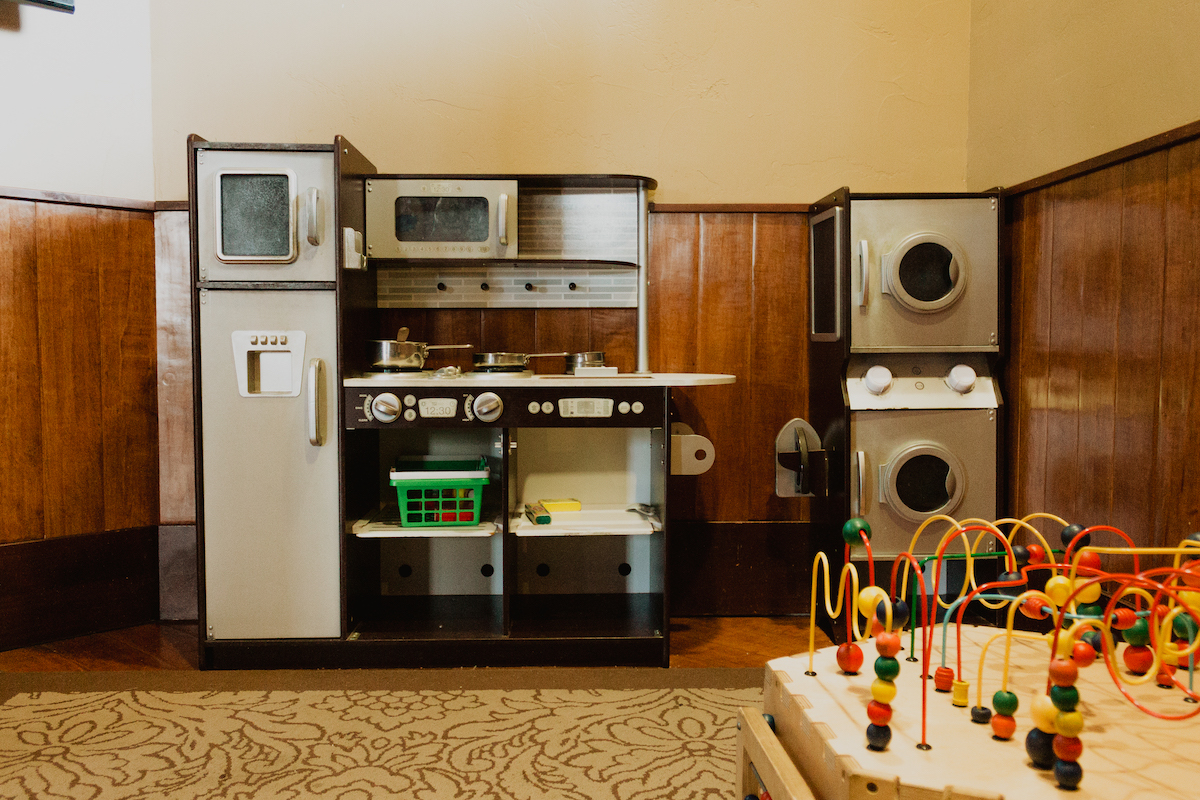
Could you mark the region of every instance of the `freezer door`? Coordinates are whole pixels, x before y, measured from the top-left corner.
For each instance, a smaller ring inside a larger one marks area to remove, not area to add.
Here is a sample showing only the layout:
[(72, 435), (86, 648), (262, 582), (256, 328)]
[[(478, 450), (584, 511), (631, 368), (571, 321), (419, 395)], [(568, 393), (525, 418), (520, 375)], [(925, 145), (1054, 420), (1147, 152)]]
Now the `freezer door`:
[(339, 498), (336, 420), (336, 320), (334, 292), (202, 290), (200, 310), (200, 358), (203, 498), (202, 509), (206, 636), (211, 639), (319, 638), (340, 636)]

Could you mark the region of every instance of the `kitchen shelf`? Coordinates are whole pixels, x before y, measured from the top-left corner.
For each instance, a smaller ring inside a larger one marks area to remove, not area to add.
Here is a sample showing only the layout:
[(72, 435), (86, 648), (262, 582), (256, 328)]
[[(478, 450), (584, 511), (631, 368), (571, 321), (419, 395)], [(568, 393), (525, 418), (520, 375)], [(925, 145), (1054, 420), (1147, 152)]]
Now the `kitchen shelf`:
[(500, 522), (485, 522), (477, 525), (457, 526), (416, 527), (401, 525), (398, 506), (394, 504), (387, 504), (370, 516), (361, 519), (349, 525), (349, 533), (360, 538), (466, 538), (473, 537), (482, 538), (494, 535), (500, 526)]
[(649, 535), (662, 528), (661, 522), (655, 518), (649, 519), (635, 512), (620, 507), (614, 508), (556, 512), (551, 513), (551, 522), (547, 524), (535, 524), (523, 515), (510, 518), (510, 528), (517, 537), (582, 536), (618, 536)]

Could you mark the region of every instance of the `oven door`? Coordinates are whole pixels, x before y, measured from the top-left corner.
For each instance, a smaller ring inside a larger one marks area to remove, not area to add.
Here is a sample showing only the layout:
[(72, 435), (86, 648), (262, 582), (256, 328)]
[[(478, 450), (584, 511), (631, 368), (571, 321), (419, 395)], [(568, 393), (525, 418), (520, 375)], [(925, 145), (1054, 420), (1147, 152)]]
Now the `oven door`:
[(199, 280), (203, 282), (331, 282), (336, 280), (336, 243), (334, 235), (334, 171), (332, 150), (225, 150), (213, 148), (195, 150), (196, 201)]
[(517, 254), (517, 181), (435, 178), (373, 179), (367, 182), (366, 218), (368, 254), (375, 258), (452, 258), (515, 258)]

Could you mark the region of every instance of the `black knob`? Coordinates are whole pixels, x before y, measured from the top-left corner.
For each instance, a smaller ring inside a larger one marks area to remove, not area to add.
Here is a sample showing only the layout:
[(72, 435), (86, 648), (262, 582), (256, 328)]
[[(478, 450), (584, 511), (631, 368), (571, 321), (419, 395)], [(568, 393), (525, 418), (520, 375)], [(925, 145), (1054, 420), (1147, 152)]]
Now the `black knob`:
[(491, 288), (490, 287), (488, 283), (484, 282), (485, 283), (481, 283), (480, 287), (482, 291), (487, 291)]
[(570, 291), (575, 291), (577, 288), (577, 284), (573, 282), (571, 282), (568, 287)]
[(445, 291), (447, 287), (446, 286), (443, 282), (439, 282), (437, 285), (437, 289), (440, 291)]
[(532, 283), (526, 283), (525, 286), (526, 291), (533, 291), (534, 287)]

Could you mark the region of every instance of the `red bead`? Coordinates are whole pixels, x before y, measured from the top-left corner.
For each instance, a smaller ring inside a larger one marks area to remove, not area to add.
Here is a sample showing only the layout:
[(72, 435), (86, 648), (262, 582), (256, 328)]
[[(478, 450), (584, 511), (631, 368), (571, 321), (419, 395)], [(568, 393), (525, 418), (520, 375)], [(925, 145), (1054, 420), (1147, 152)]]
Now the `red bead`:
[(1176, 671), (1176, 666), (1165, 664), (1160, 664), (1159, 671), (1156, 677), (1156, 682), (1161, 686), (1169, 688), (1173, 688), (1175, 685), (1173, 676)]
[(1136, 613), (1133, 609), (1123, 606), (1117, 608), (1114, 612), (1111, 622), (1112, 626), (1119, 630), (1127, 630), (1136, 623), (1138, 618)]
[(867, 713), (871, 723), (880, 726), (887, 725), (891, 719), (893, 712), (891, 705), (872, 700), (867, 707)]
[(1191, 587), (1196, 588), (1200, 588), (1200, 559), (1185, 562), (1181, 565), (1181, 569), (1185, 571), (1181, 578), (1182, 582)]
[(1154, 657), (1153, 651), (1147, 646), (1141, 645), (1142, 646), (1127, 645), (1123, 653), (1123, 659), (1126, 665), (1132, 673), (1139, 675), (1145, 674), (1153, 665)]
[(1088, 551), (1078, 555), (1078, 566), (1082, 568), (1087, 568), (1098, 571), (1102, 569), (1101, 560), (1099, 554), (1092, 551)]
[(940, 667), (935, 670), (934, 677), (935, 687), (937, 691), (946, 692), (950, 691), (954, 682), (954, 670), (948, 667)]
[(1045, 599), (1035, 596), (1031, 596), (1024, 601), (1019, 608), (1022, 614), (1029, 618), (1038, 620), (1047, 618), (1047, 603)]
[(901, 640), (899, 635), (893, 632), (884, 632), (876, 635), (875, 641), (877, 650), (879, 655), (887, 657), (894, 657), (900, 650), (902, 646)]
[(1051, 680), (1055, 685), (1062, 686), (1073, 686), (1078, 678), (1078, 667), (1076, 663), (1070, 659), (1056, 658), (1051, 661), (1049, 668), (1049, 672)]
[(1045, 560), (1046, 553), (1043, 547), (1037, 544), (1031, 544), (1026, 547), (1029, 557), (1029, 564), (1040, 564)]
[(990, 721), (994, 736), (997, 738), (1007, 740), (1012, 737), (1016, 729), (1016, 721), (1014, 717), (1008, 715), (998, 714), (993, 714)]
[(1063, 761), (1073, 762), (1077, 761), (1082, 752), (1083, 747), (1082, 742), (1078, 737), (1067, 737), (1060, 735), (1056, 735), (1053, 741), (1053, 749), (1056, 756)]
[(836, 660), (839, 667), (845, 672), (851, 674), (856, 674), (860, 669), (862, 665), (864, 657), (861, 649), (856, 643), (848, 642), (839, 646), (836, 652)]
[(1089, 666), (1093, 663), (1097, 656), (1096, 652), (1092, 646), (1086, 642), (1081, 641), (1077, 641), (1072, 648), (1072, 659), (1078, 667), (1085, 668)]

